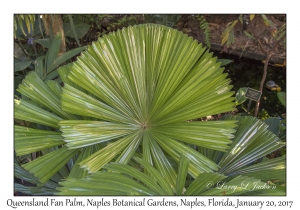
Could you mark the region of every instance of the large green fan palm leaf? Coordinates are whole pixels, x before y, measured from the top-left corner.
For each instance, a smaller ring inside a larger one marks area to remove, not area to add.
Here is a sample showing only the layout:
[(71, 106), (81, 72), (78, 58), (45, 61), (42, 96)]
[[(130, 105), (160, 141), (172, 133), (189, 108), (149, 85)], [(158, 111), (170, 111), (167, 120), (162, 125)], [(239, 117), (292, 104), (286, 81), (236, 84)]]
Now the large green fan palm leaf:
[[(69, 148), (83, 147), (105, 141), (112, 141), (112, 146), (108, 142), (107, 149), (103, 149), (80, 163), (85, 168), (92, 172), (98, 171), (106, 163), (113, 160), (113, 154), (117, 157), (130, 141), (142, 142), (145, 138), (150, 142), (156, 142), (144, 157), (150, 164), (158, 152), (157, 145), (165, 152), (171, 149), (168, 153), (178, 162), (182, 148), (187, 148), (185, 142), (222, 151), (226, 151), (235, 126), (234, 121), (221, 125), (217, 122), (210, 123), (211, 130), (207, 131), (203, 122), (191, 123), (186, 121), (209, 115), (233, 110), (233, 106), (230, 89), (229, 82), (220, 65), (203, 47), (190, 37), (173, 29), (159, 25), (148, 24), (131, 27), (112, 33), (93, 43), (72, 65), (64, 66), (59, 69), (60, 74), (64, 73), (63, 80), (66, 83), (62, 94), (62, 110), (77, 115), (97, 118), (101, 123), (95, 124), (95, 130), (99, 129), (97, 133), (79, 121), (77, 126), (71, 126), (72, 122), (67, 120), (60, 123), (63, 134)], [(194, 175), (206, 171), (216, 170), (217, 166), (205, 157), (194, 151), (189, 156), (193, 161), (195, 168), (188, 170)], [(111, 128), (100, 126), (105, 124), (111, 125)], [(166, 163), (157, 167), (165, 167), (170, 164)], [(117, 149), (118, 145), (122, 145), (122, 149)], [(105, 150), (110, 157), (106, 158)], [(167, 150), (164, 145), (171, 146)], [(185, 137), (184, 133), (191, 133)], [(134, 151), (127, 151), (132, 155)], [(127, 162), (131, 155), (127, 155)], [(142, 153), (148, 150), (143, 148)], [(202, 167), (196, 169), (196, 165)]]
[[(32, 100), (27, 101), (16, 100), (15, 118), (47, 126), (42, 130), (50, 130), (63, 137), (63, 143), (60, 138), (55, 142), (45, 138), (47, 143), (43, 148), (41, 140), (33, 137), (35, 150), (30, 148), (31, 143), (28, 138), (19, 138), (27, 132), (18, 128), (14, 134), (18, 137), (16, 146), (28, 143), (27, 147), (22, 150), (16, 149), (23, 154), (32, 152), (36, 150), (52, 147), (52, 152), (24, 165), (30, 172), (35, 174), (42, 182), (46, 182), (56, 171), (70, 160), (77, 163), (73, 170), (79, 170), (78, 166), (92, 173), (97, 172), (110, 162), (115, 162), (128, 164), (136, 154), (140, 155), (145, 162), (155, 167), (171, 187), (172, 190), (180, 191), (182, 187), (175, 184), (177, 179), (173, 163), (179, 164), (181, 155), (186, 155), (190, 163), (187, 169), (188, 173), (194, 177), (203, 172), (212, 172), (218, 169), (218, 165), (188, 145), (191, 144), (220, 151), (227, 151), (231, 142), (232, 134), (236, 125), (234, 120), (223, 122), (190, 122), (191, 120), (209, 115), (232, 111), (234, 106), (230, 84), (216, 58), (212, 58), (212, 53), (207, 52), (201, 44), (179, 31), (161, 25), (147, 24), (122, 29), (104, 36), (87, 48), (73, 63), (59, 68), (58, 71), (64, 84), (63, 88), (53, 81), (42, 82), (34, 72), (30, 73), (19, 87), (18, 91)], [(35, 130), (29, 130), (37, 135), (43, 135)], [(71, 170), (72, 178), (79, 178)], [(87, 173), (79, 172), (80, 176), (84, 177)], [(33, 116), (35, 107), (38, 115)], [(43, 133), (44, 136), (53, 134)], [(146, 175), (150, 172), (145, 169)]]

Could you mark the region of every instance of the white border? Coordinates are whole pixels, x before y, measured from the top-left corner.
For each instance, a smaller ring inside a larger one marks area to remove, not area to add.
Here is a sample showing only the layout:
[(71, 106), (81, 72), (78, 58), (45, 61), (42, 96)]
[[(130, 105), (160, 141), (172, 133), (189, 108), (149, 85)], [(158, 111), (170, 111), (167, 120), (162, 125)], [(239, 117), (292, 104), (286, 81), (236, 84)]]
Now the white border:
[[(242, 199), (252, 200), (275, 201), (285, 200), (294, 202), (292, 209), (300, 209), (298, 193), (300, 189), (299, 185), (298, 176), (300, 173), (298, 156), (300, 147), (298, 147), (299, 137), (298, 130), (299, 96), (299, 62), (299, 24), (298, 5), (291, 2), (279, 1), (261, 1), (256, 0), (248, 1), (239, 0), (231, 1), (224, 1), (216, 0), (212, 2), (199, 0), (195, 1), (188, 0), (182, 1), (163, 1), (159, 0), (147, 1), (81, 1), (63, 1), (53, 0), (51, 1), (15, 1), (3, 2), (1, 6), (1, 16), (0, 20), (1, 32), (1, 78), (0, 82), (1, 98), (1, 129), (2, 133), (1, 138), (1, 159), (1, 192), (0, 203), (1, 209), (12, 209), (6, 205), (7, 199), (20, 200), (25, 200), (32, 199), (32, 197), (14, 197), (13, 194), (13, 37), (13, 13), (36, 13), (40, 14), (45, 13), (55, 13), (59, 14), (64, 13), (95, 13), (99, 14), (108, 13), (154, 14), (163, 13), (178, 14), (189, 13), (195, 14), (200, 13), (210, 14), (215, 13), (219, 14), (242, 13), (261, 13), (265, 14), (272, 13), (287, 13), (287, 101), (287, 196), (279, 197), (242, 197)], [(55, 199), (60, 200), (68, 199), (68, 197), (55, 197)], [(21, 207), (18, 209), (32, 209), (29, 207)], [(212, 197), (199, 197), (199, 199), (207, 199)], [(208, 209), (216, 209), (221, 207), (205, 208)], [(84, 196), (77, 199), (86, 200)], [(116, 206), (109, 209), (119, 209)], [(73, 207), (72, 209), (79, 209), (79, 207)], [(39, 197), (42, 200), (47, 197)], [(175, 198), (179, 202), (180, 197)], [(233, 199), (240, 197), (229, 197)], [(158, 200), (161, 197), (154, 197)], [(62, 209), (66, 207), (56, 207)], [(119, 200), (123, 197), (117, 197)], [(125, 197), (127, 200), (131, 197)], [(192, 200), (193, 196), (188, 198)], [(220, 196), (216, 199), (222, 199)], [(262, 209), (270, 209), (266, 207)], [(122, 207), (129, 209), (133, 208)]]

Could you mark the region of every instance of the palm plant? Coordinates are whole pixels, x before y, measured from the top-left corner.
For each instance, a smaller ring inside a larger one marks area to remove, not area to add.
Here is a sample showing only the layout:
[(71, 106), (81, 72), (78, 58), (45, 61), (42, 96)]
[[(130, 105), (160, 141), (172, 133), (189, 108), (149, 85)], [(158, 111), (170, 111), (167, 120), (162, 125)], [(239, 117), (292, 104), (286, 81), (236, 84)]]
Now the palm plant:
[[(138, 174), (137, 179), (154, 187), (150, 194), (182, 194), (186, 175), (196, 180), (208, 173), (212, 173), (218, 170), (219, 166), (212, 156), (204, 154), (212, 151), (222, 154), (233, 146), (229, 146), (239, 119), (232, 119), (220, 121), (198, 121), (192, 120), (210, 115), (232, 111), (234, 106), (230, 83), (216, 59), (196, 41), (180, 32), (164, 26), (152, 24), (147, 24), (126, 28), (106, 35), (90, 46), (78, 58), (76, 62), (59, 68), (58, 72), (64, 84), (63, 88), (55, 81), (42, 81), (35, 72), (29, 73), (17, 90), (26, 97), (15, 100), (15, 119), (25, 120), (26, 127), (15, 125), (15, 150), (18, 157), (38, 152), (39, 158), (28, 158), (32, 160), (21, 166), (37, 178), (30, 177), (31, 182), (37, 179), (40, 186), (55, 182), (54, 186), (65, 177), (69, 180), (61, 183), (72, 188), (72, 180), (90, 180), (100, 177), (114, 176), (117, 180), (119, 175), (111, 172), (129, 172)], [(123, 194), (123, 191), (96, 191), (101, 194)], [(129, 183), (135, 182), (127, 177), (120, 179)], [(224, 179), (224, 175), (216, 174), (217, 179)], [(183, 169), (177, 174), (177, 168)], [(18, 173), (18, 177), (22, 178), (22, 173)], [(26, 189), (31, 193), (35, 190)], [(125, 167), (119, 170), (119, 166)], [(43, 190), (38, 191), (41, 195)]]
[[(285, 182), (286, 177), (285, 170), (285, 156), (273, 159), (267, 159), (261, 162), (258, 160), (271, 152), (284, 146), (278, 137), (268, 130), (268, 126), (262, 121), (256, 118), (250, 117), (226, 116), (223, 120), (238, 120), (238, 127), (230, 149), (226, 152), (221, 152), (199, 147), (198, 150), (217, 163), (220, 167), (218, 171), (214, 173), (201, 173), (194, 179), (187, 178), (188, 173), (189, 161), (186, 155), (181, 155), (177, 169), (176, 180), (174, 190), (168, 183), (160, 172), (144, 160), (137, 157), (134, 158), (135, 162), (141, 165), (144, 171), (149, 171), (150, 174), (143, 173), (137, 168), (123, 164), (117, 163), (111, 163), (104, 166), (105, 170), (97, 172), (80, 179), (69, 178), (61, 183), (56, 194), (61, 195), (97, 195), (101, 194), (108, 195), (285, 195), (285, 186), (277, 185), (275, 183), (266, 184), (272, 180), (281, 181)], [(236, 185), (236, 189), (231, 187)], [(225, 188), (229, 186), (232, 188)]]

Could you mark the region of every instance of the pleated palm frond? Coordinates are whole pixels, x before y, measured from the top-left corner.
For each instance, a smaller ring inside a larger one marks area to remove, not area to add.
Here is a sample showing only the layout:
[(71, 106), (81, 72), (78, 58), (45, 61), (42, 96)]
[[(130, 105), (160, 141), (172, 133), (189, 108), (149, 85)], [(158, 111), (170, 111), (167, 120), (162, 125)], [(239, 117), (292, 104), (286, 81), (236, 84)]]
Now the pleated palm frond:
[(179, 31), (161, 25), (147, 24), (123, 29), (105, 36), (92, 44), (78, 57), (77, 61), (58, 70), (64, 83), (61, 98), (63, 111), (79, 116), (94, 118), (90, 120), (63, 120), (58, 123), (67, 147), (71, 150), (104, 143), (106, 146), (80, 162), (79, 165), (91, 173), (99, 171), (106, 164), (112, 161), (127, 164), (138, 149), (141, 153), (144, 160), (155, 166), (162, 172), (166, 172), (166, 176), (172, 176), (174, 172), (167, 156), (172, 158), (178, 163), (180, 154), (185, 153), (191, 161), (189, 173), (195, 176), (203, 172), (211, 172), (219, 168), (215, 163), (191, 148), (187, 144), (197, 145), (220, 151), (225, 151), (229, 148), (230, 140), (234, 131), (235, 121), (209, 122), (189, 122), (190, 120), (214, 114), (231, 111), (234, 105), (229, 81), (216, 59), (196, 41)]
[[(78, 117), (72, 114), (62, 111), (61, 107), (60, 96), (62, 89), (60, 85), (55, 81), (43, 82), (35, 72), (30, 72), (19, 86), (18, 91), (30, 99), (15, 99), (14, 116), (17, 119), (27, 121), (29, 125), (28, 127), (15, 125), (14, 130), (14, 148), (17, 156), (20, 156), (40, 151), (43, 155), (27, 163), (22, 165), (22, 167), (35, 175), (40, 180), (36, 184), (40, 185), (45, 183), (59, 171), (63, 169), (68, 162), (80, 151), (78, 150), (68, 150), (59, 130), (59, 121), (65, 119), (78, 119)], [(67, 177), (69, 173), (64, 173), (63, 179)]]
[(283, 195), (283, 190), (274, 188), (266, 190), (266, 189), (262, 187), (267, 185), (267, 183), (262, 182), (258, 179), (245, 176), (240, 176), (227, 180), (225, 175), (217, 173), (201, 173), (189, 184), (186, 183), (189, 164), (189, 159), (182, 154), (179, 161), (178, 172), (175, 187), (170, 186), (161, 173), (143, 159), (137, 158), (133, 158), (143, 166), (145, 170), (150, 172), (151, 176), (142, 172), (135, 168), (128, 165), (117, 163), (111, 163), (104, 166), (105, 171), (99, 171), (80, 179), (69, 178), (59, 184), (63, 187), (57, 187), (58, 192), (56, 195), (72, 196), (73, 195), (81, 195), (85, 196), (90, 195), (128, 195), (132, 196), (141, 195), (158, 195), (162, 196), (173, 195), (186, 196), (201, 195), (205, 196), (214, 195), (243, 195), (257, 193), (255, 194), (274, 195)]
[(41, 183), (45, 183), (70, 161), (74, 164), (68, 177), (79, 178), (85, 177), (89, 173), (95, 173), (102, 169), (108, 162), (116, 162), (126, 164), (131, 163), (134, 155), (140, 155), (143, 160), (157, 169), (174, 189), (177, 177), (174, 167), (174, 163), (179, 164), (181, 154), (186, 155), (190, 163), (188, 167), (188, 173), (195, 179), (200, 173), (218, 171), (218, 165), (214, 162), (189, 146), (194, 145), (225, 152), (229, 149), (236, 124), (236, 120), (210, 122), (192, 121), (194, 119), (225, 112), (232, 111), (234, 106), (231, 89), (230, 81), (215, 57), (193, 39), (178, 31), (161, 25), (147, 24), (122, 29), (104, 36), (87, 48), (74, 63), (61, 67), (58, 71), (64, 83), (63, 89), (56, 81), (43, 82), (34, 71), (29, 73), (17, 90), (31, 100), (20, 99), (15, 101), (15, 118), (31, 122), (29, 127), (15, 126), (15, 149), (18, 156), (38, 151), (42, 151), (44, 155), (22, 166), (31, 173), (38, 177)]
[(59, 192), (55, 189), (58, 187), (58, 183), (62, 181), (64, 178), (68, 177), (68, 172), (66, 171), (66, 167), (64, 167), (59, 171), (52, 176), (47, 182), (42, 184), (38, 178), (36, 177), (31, 173), (30, 173), (22, 167), (21, 167), (19, 163), (15, 159), (14, 168), (14, 177), (23, 181), (18, 183), (14, 183), (14, 188), (15, 192), (20, 192), (29, 195), (54, 195), (52, 194)]
[(220, 167), (218, 172), (230, 177), (242, 175), (254, 177), (266, 181), (275, 180), (286, 182), (286, 158), (285, 156), (269, 159), (266, 156), (279, 149), (285, 146), (285, 143), (280, 140), (281, 139), (271, 131), (266, 123), (256, 118), (248, 116), (243, 116), (245, 117), (228, 115), (223, 117), (223, 120), (237, 120), (239, 121), (236, 133), (230, 148), (226, 153), (204, 148), (200, 148), (199, 151), (203, 154), (216, 162)]

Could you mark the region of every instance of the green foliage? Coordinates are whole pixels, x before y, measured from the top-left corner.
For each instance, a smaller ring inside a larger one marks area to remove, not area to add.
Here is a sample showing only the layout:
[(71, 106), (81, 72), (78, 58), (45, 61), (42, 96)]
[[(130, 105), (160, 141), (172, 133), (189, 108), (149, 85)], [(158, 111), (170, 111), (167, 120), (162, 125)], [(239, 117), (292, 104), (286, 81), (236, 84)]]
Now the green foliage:
[(181, 15), (177, 14), (146, 14), (144, 15), (145, 21), (145, 23), (152, 23), (164, 25), (170, 27), (172, 27), (177, 24), (178, 20), (180, 19)]
[(69, 23), (65, 22), (64, 25), (64, 32), (66, 37), (76, 38), (75, 39), (76, 41), (79, 47), (80, 47), (80, 44), (79, 39), (86, 35), (90, 28), (90, 25), (86, 23), (85, 23), (78, 18), (77, 18), (73, 21), (72, 15), (68, 15), (69, 19)]
[(116, 22), (111, 25), (113, 29), (116, 29), (122, 27), (126, 27), (132, 25), (138, 24), (138, 16), (134, 15), (125, 15), (120, 18), (116, 19), (115, 18)]
[(279, 128), (280, 120), (278, 117), (271, 117), (264, 120), (264, 121), (269, 127), (267, 128), (275, 134), (275, 135), (279, 136), (280, 130)]
[(248, 38), (253, 39), (254, 39), (253, 35), (246, 31), (243, 31), (243, 32)]
[(227, 115), (221, 118), (226, 121), (229, 120), (239, 120), (238, 128), (232, 140), (233, 142), (229, 149), (226, 153), (216, 152), (209, 149), (200, 148), (200, 152), (216, 162), (220, 167), (219, 172), (229, 176), (232, 176), (237, 174), (242, 175), (238, 170), (245, 168), (250, 164), (256, 161), (270, 153), (285, 146), (285, 143), (280, 140), (275, 134), (268, 130), (268, 125), (262, 121), (256, 118), (248, 116), (243, 116), (245, 117), (231, 115)]
[(67, 147), (63, 147), (53, 151), (53, 152), (49, 153), (23, 165), (21, 166), (25, 169), (31, 173), (32, 173), (37, 177), (38, 177), (40, 182), (43, 183), (47, 182), (50, 178), (66, 164), (78, 151), (79, 150), (68, 150), (68, 148)]
[(234, 62), (232, 60), (226, 59), (219, 59), (216, 61), (221, 62), (221, 66), (222, 66), (229, 65), (227, 64)]
[[(14, 35), (15, 39), (17, 36), (16, 33), (19, 26), (24, 36), (27, 36), (33, 29), (34, 31), (34, 23), (36, 18), (35, 15), (20, 14), (18, 15), (14, 15)], [(25, 32), (24, 28), (24, 24), (25, 24), (27, 31)]]
[[(282, 37), (286, 35), (286, 24), (281, 25), (283, 26), (278, 30), (278, 33), (276, 30), (275, 35), (276, 40), (280, 40)], [(284, 43), (286, 41), (286, 37), (284, 37)]]
[[(17, 135), (14, 137), (15, 143), (15, 150), (17, 155), (19, 156), (27, 154), (41, 150), (48, 148), (54, 147), (60, 145), (64, 143), (60, 133), (59, 132), (42, 130), (35, 129), (31, 128), (27, 128), (23, 126), (19, 126), (15, 125), (14, 129)], [(40, 139), (44, 139), (41, 142)]]
[(275, 28), (274, 23), (270, 20), (268, 19), (266, 15), (262, 14), (261, 17), (262, 17), (264, 22), (266, 26), (271, 26), (271, 27)]
[(31, 62), (32, 63), (31, 59), (30, 61), (25, 61), (19, 62), (15, 61), (14, 66), (14, 71), (17, 72), (15, 71), (20, 71), (25, 69), (30, 66)]
[(229, 47), (234, 41), (234, 27), (238, 21), (239, 20), (234, 20), (236, 21), (230, 22), (226, 25), (226, 29), (225, 30), (221, 35), (222, 41), (221, 40), (221, 45), (224, 45), (226, 42), (226, 46)]
[[(206, 122), (187, 123), (187, 120), (216, 113), (230, 111), (233, 106), (229, 83), (216, 60), (199, 44), (178, 31), (159, 25), (141, 25), (128, 28), (105, 37), (96, 42), (83, 53), (73, 65), (68, 65), (60, 69), (69, 68), (68, 79), (93, 95), (88, 95), (81, 91), (71, 87), (72, 83), (66, 84), (62, 91), (56, 92), (46, 84), (33, 73), (28, 75), (18, 90), (24, 95), (47, 108), (66, 121), (61, 121), (53, 127), (59, 126), (65, 139), (66, 145), (72, 151), (76, 148), (82, 148), (101, 143), (105, 143), (101, 149), (80, 162), (81, 167), (93, 172), (97, 171), (110, 161), (128, 163), (140, 145), (146, 160), (158, 164), (160, 171), (167, 170), (169, 174), (173, 170), (163, 151), (172, 157), (175, 161), (179, 161), (179, 155), (183, 152), (191, 158), (189, 173), (194, 176), (203, 171), (211, 171), (217, 167), (213, 162), (186, 146), (184, 142), (191, 142), (222, 151), (226, 150), (230, 135), (235, 127), (234, 122), (225, 123), (221, 132), (217, 128), (222, 125), (218, 122), (211, 122), (208, 126)], [(34, 161), (40, 164), (30, 164), (29, 170), (36, 171), (35, 167), (48, 166), (44, 159), (39, 158)], [(211, 134), (197, 134), (195, 130), (202, 129), (207, 130), (209, 126)], [(93, 121), (80, 120), (75, 115), (97, 118)], [(21, 119), (33, 121), (31, 114), (23, 114)], [(38, 174), (39, 178), (44, 181), (50, 178), (44, 174)], [(180, 135), (184, 130), (195, 135)], [(144, 45), (140, 44), (142, 37), (146, 41)], [(159, 37), (153, 39), (153, 35), (158, 33)], [(99, 126), (104, 128), (99, 134)], [(168, 38), (163, 34), (170, 34)], [(95, 50), (101, 53), (95, 54)], [(150, 59), (144, 60), (144, 56)], [(25, 108), (23, 112), (29, 112)], [(46, 115), (46, 111), (40, 113)], [(135, 53), (130, 49), (135, 49)]]
[(196, 19), (200, 20), (199, 21), (199, 26), (203, 32), (203, 33), (205, 37), (205, 43), (208, 47), (209, 49), (211, 45), (210, 38), (210, 32), (209, 25), (204, 16), (202, 15)]
[[(264, 120), (264, 122), (269, 126), (268, 129), (274, 133), (276, 135), (283, 141), (285, 142), (286, 140), (286, 119), (284, 118), (274, 117), (270, 117)], [(282, 151), (284, 151), (283, 149)]]
[[(242, 62), (236, 63), (231, 63), (226, 66), (230, 78), (232, 78), (232, 83), (234, 87), (235, 92), (238, 93), (239, 89), (243, 87), (250, 87), (258, 90), (261, 78), (257, 76), (253, 73), (256, 72), (261, 68), (262, 64), (258, 61), (252, 61), (249, 63), (246, 59), (244, 63), (242, 59)], [(268, 91), (265, 87), (263, 90), (260, 102), (260, 107), (259, 118), (264, 115), (262, 109), (264, 109), (266, 114), (263, 119), (265, 119), (269, 116), (272, 117), (276, 117), (280, 116), (286, 112), (285, 108), (278, 99), (277, 94), (279, 88), (277, 85), (276, 92)], [(266, 76), (266, 81), (273, 80), (285, 91), (285, 74), (281, 74), (284, 70), (282, 68), (274, 67), (269, 65), (268, 69), (268, 73)], [(249, 102), (251, 101), (247, 100), (241, 104), (236, 106), (237, 110), (236, 114), (241, 115), (247, 114), (248, 115), (253, 115), (254, 110), (256, 102), (255, 101)]]
[(284, 48), (285, 48), (286, 40), (286, 24), (284, 24), (278, 29), (272, 21), (266, 17), (267, 16), (262, 14), (261, 17), (262, 17), (264, 22), (266, 26), (270, 27), (272, 31), (272, 38), (275, 38), (276, 41), (278, 41), (282, 39), (284, 44)]
[(236, 94), (235, 98), (235, 102), (236, 106), (241, 104), (245, 102), (247, 99), (245, 96), (247, 89), (246, 87), (243, 87), (239, 89)]
[[(61, 55), (58, 54), (61, 44), (62, 38), (60, 32), (54, 37), (44, 37), (43, 32), (44, 28), (41, 19), (38, 15), (15, 15), (15, 25), (16, 29), (15, 33), (14, 54), (14, 62), (15, 82), (16, 88), (21, 82), (29, 71), (34, 71), (45, 81), (53, 79), (57, 79), (58, 82), (61, 82), (56, 71), (57, 67), (67, 62), (86, 48), (84, 47), (72, 49)], [(68, 32), (64, 34), (72, 37), (77, 36), (82, 37), (85, 32), (89, 29), (85, 29), (87, 25), (84, 25), (76, 21), (74, 27), (69, 27), (70, 28), (74, 28), (76, 34)], [(28, 27), (23, 27), (23, 22), (26, 22)], [(68, 24), (66, 22), (66, 29), (68, 29)], [(17, 92), (16, 95), (20, 96)]]
[(259, 118), (263, 120), (265, 120), (270, 117), (269, 113), (264, 109), (261, 109), (260, 113), (259, 114)]
[(58, 191), (54, 188), (52, 188), (45, 186), (31, 187), (22, 185), (22, 184), (15, 183), (14, 186), (14, 190), (18, 192), (21, 192), (28, 195), (41, 196), (47, 196), (52, 195)]
[(278, 98), (283, 105), (286, 106), (286, 93), (284, 92), (277, 92), (277, 94)]
[[(150, 164), (146, 161), (140, 158), (133, 158), (137, 163), (141, 164), (144, 170), (150, 172), (148, 174), (128, 165), (117, 163), (111, 163), (104, 166), (105, 170), (96, 172), (81, 179), (68, 178), (66, 181), (60, 182), (61, 187), (57, 188), (58, 192), (57, 195), (62, 195), (66, 196), (75, 195), (144, 195), (158, 195), (162, 196), (171, 195), (184, 195), (188, 196), (203, 195), (249, 195), (247, 194), (285, 195), (285, 191), (280, 188), (276, 190), (276, 186), (267, 191), (263, 188), (258, 188), (254, 189), (254, 186), (265, 186), (269, 184), (260, 180), (261, 179), (268, 181), (271, 177), (278, 180), (285, 180), (285, 157), (269, 160), (250, 166), (242, 167), (233, 174), (226, 176), (220, 173), (201, 173), (189, 183), (186, 182), (189, 165), (189, 160), (185, 155), (181, 155), (179, 161), (177, 174), (174, 174), (176, 181), (174, 185), (170, 184), (162, 174)], [(223, 183), (229, 186), (238, 186), (235, 190), (219, 188)], [(247, 186), (242, 184), (247, 182)]]
[[(286, 32), (286, 24), (282, 24), (284, 25), (278, 30), (273, 22), (269, 19), (268, 19), (266, 15), (262, 14), (260, 16), (264, 22), (266, 26), (267, 27), (271, 29), (271, 35), (270, 39), (274, 39), (273, 38), (277, 41), (278, 41), (283, 38), (284, 38), (282, 42), (283, 43), (285, 43), (286, 40), (284, 36), (285, 36)], [(227, 24), (225, 29), (221, 36), (222, 42), (221, 40), (221, 45), (224, 45), (226, 42), (226, 46), (228, 47), (233, 43), (235, 38), (234, 35), (234, 28), (238, 22), (239, 20), (242, 24), (243, 22), (242, 15), (238, 15), (240, 16), (235, 20)], [(244, 34), (250, 39), (255, 39), (254, 35), (250, 33), (247, 31), (243, 31)], [(249, 20), (251, 21), (254, 19), (255, 15), (251, 14), (253, 15), (249, 15)]]
[[(27, 60), (19, 62), (21, 49), (17, 50), (15, 53), (15, 58), (14, 70), (15, 72), (22, 71), (26, 70), (32, 63), (33, 65), (32, 69), (28, 70), (33, 70), (38, 74), (41, 79), (45, 80), (49, 80), (57, 78), (58, 74), (56, 70), (61, 64), (63, 64), (70, 59), (85, 49), (85, 47), (76, 48), (69, 51), (60, 56), (58, 55), (61, 43), (61, 35), (62, 34), (58, 33), (53, 40), (49, 40), (48, 38), (36, 40), (36, 42), (44, 46), (42, 47), (48, 48), (46, 55), (42, 55), (33, 60)], [(24, 59), (28, 59), (27, 57)], [(17, 46), (19, 45), (14, 45)]]

